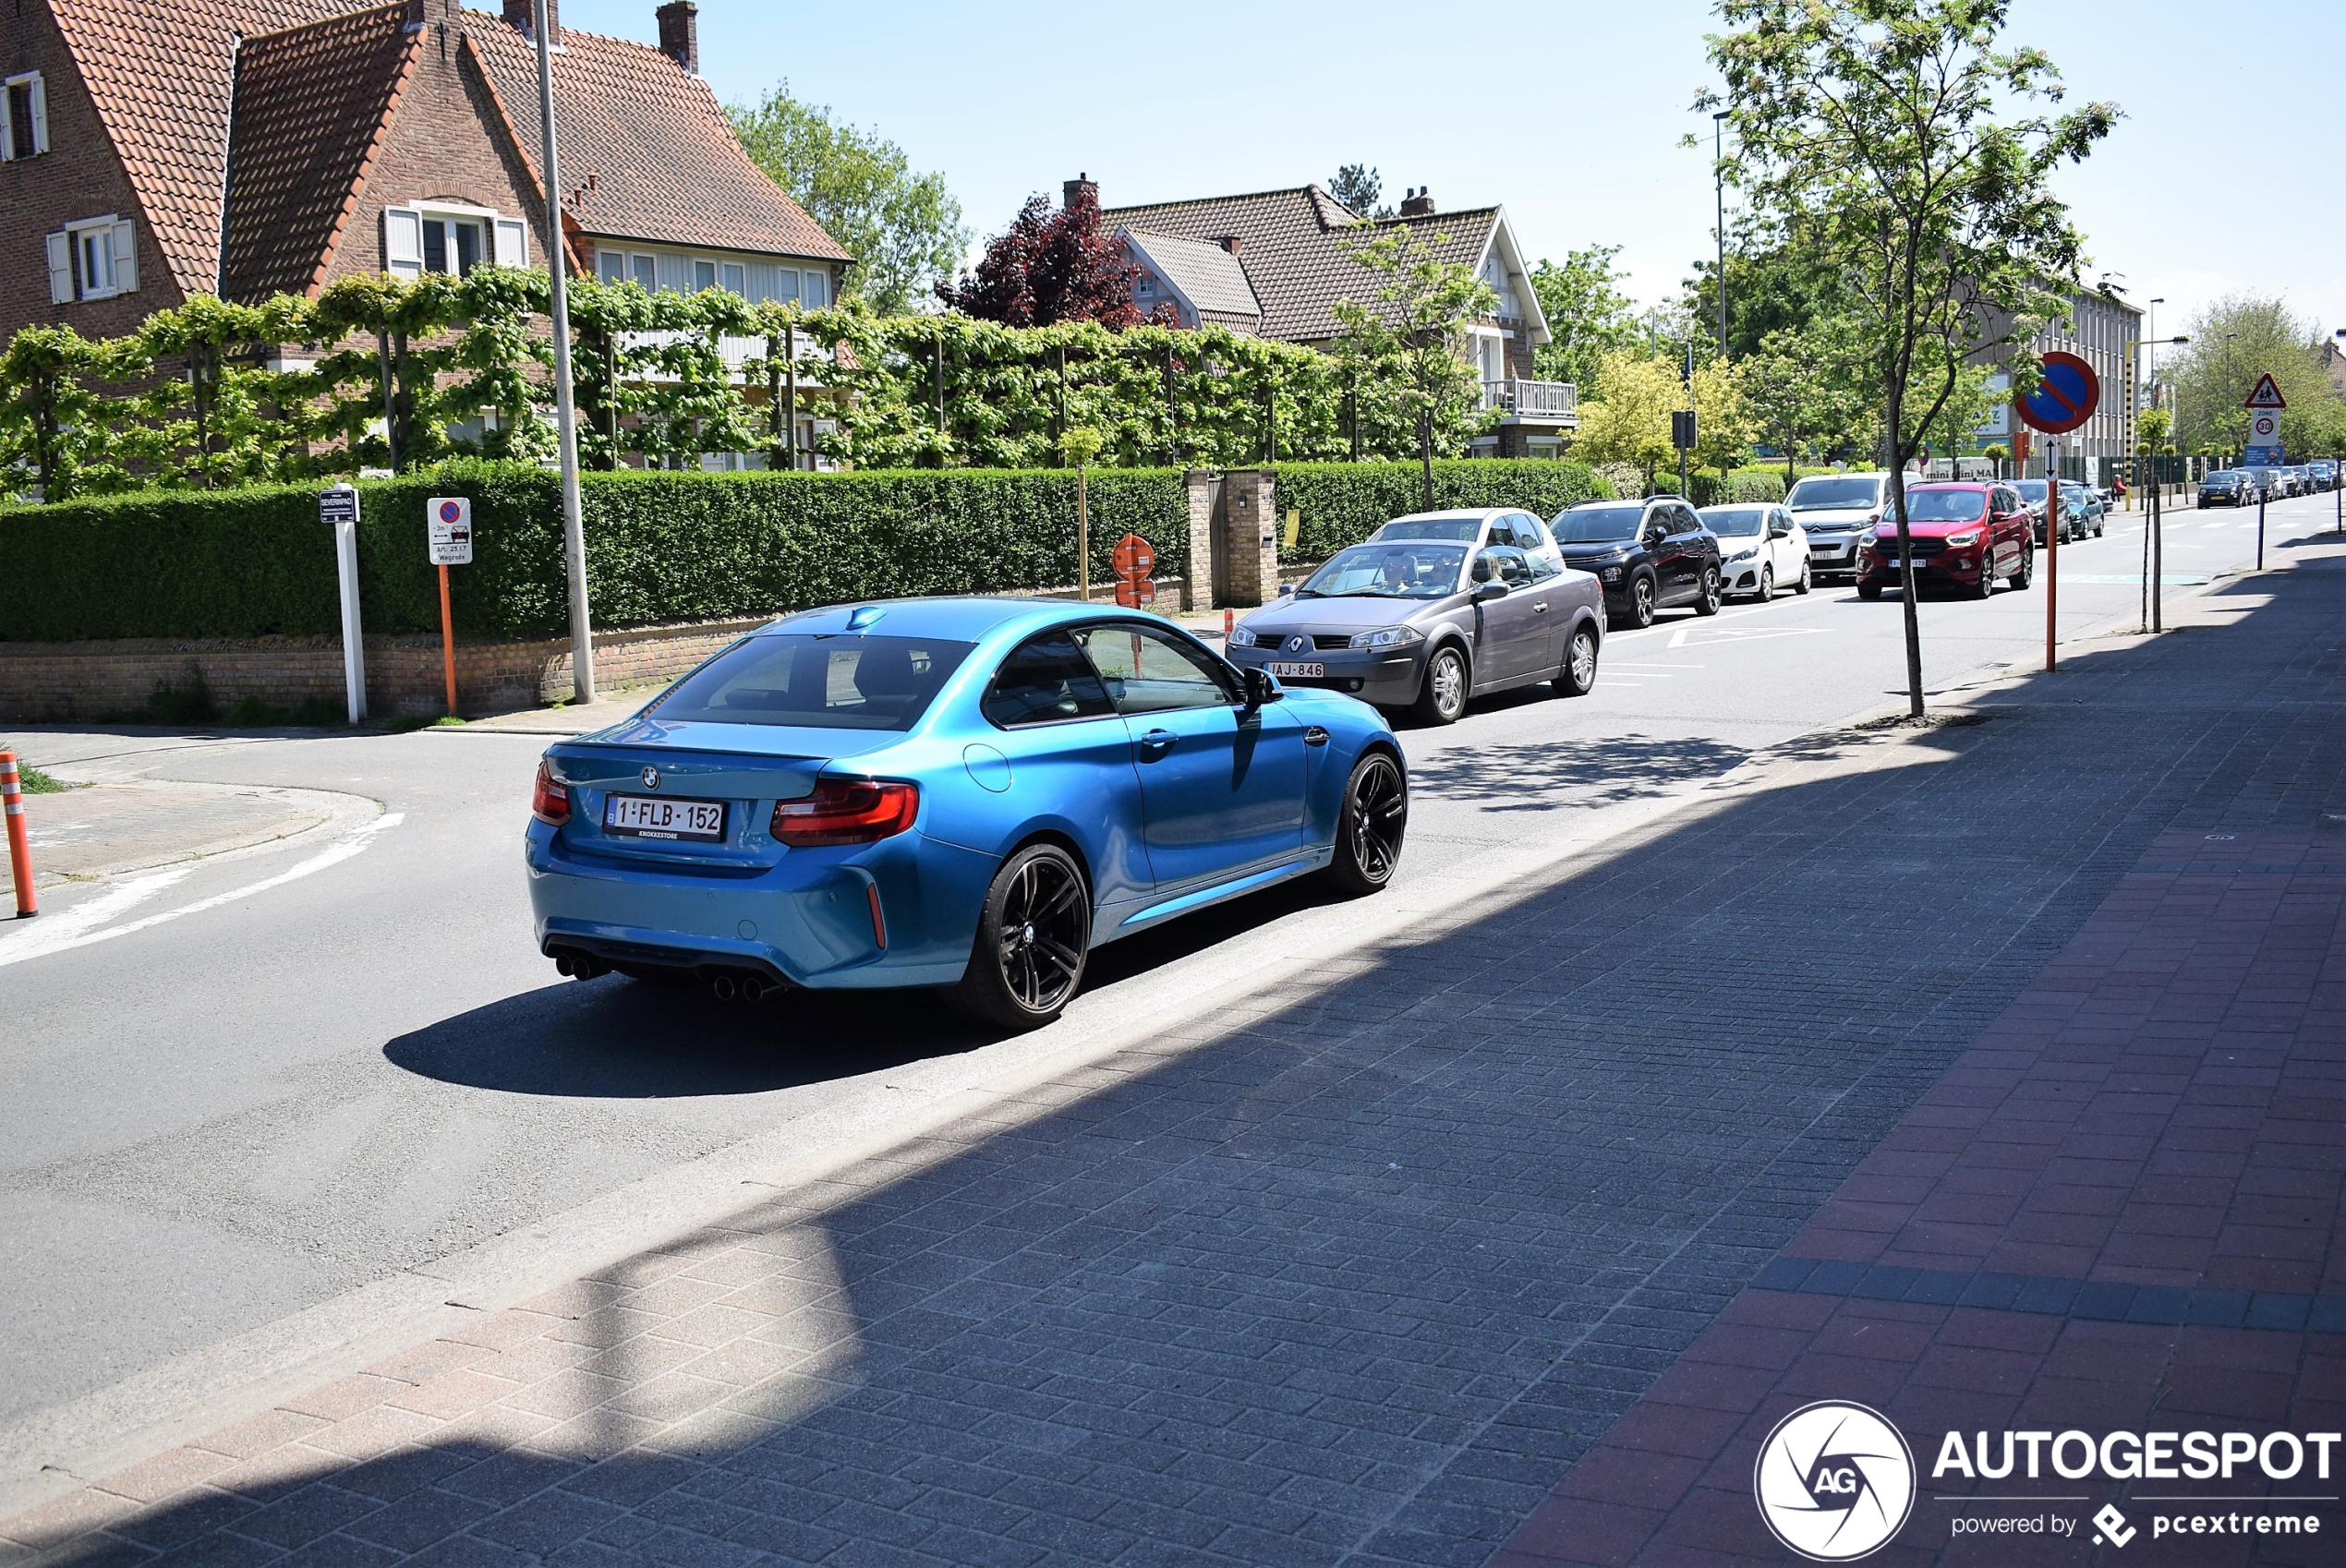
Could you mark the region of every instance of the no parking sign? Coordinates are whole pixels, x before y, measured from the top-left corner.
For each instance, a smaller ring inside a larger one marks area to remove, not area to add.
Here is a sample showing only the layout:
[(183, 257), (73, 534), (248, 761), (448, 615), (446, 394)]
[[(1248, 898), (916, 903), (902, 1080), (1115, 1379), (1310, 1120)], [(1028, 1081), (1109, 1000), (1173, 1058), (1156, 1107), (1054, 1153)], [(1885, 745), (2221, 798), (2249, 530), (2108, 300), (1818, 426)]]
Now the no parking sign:
[(469, 498), (433, 498), (428, 502), (429, 563), (439, 566), (471, 564), (472, 559), (472, 529)]

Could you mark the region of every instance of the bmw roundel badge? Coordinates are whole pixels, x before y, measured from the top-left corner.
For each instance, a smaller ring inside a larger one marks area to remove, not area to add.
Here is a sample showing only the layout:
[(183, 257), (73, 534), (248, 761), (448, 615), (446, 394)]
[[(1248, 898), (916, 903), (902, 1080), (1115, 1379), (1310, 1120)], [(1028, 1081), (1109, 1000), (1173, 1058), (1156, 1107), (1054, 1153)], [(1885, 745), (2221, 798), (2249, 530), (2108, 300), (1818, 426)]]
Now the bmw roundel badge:
[(658, 790), (660, 780), (660, 774), (656, 766), (645, 766), (640, 775), (644, 787), (648, 790)]

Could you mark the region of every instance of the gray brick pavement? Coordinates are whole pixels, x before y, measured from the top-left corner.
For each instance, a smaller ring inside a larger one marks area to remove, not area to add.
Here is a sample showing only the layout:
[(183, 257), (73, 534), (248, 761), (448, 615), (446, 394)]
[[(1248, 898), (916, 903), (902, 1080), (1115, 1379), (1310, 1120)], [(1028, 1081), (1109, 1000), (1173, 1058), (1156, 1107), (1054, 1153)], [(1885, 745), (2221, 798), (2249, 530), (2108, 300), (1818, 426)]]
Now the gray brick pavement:
[(774, 1195), (733, 1219), (55, 1502), (6, 1526), (28, 1555), (78, 1562), (973, 1564), (1477, 1564), (1814, 1212), (1980, 1031), (2065, 944), (2157, 832), (2175, 825), (2311, 821), (2346, 806), (2331, 573), (2307, 571), (2258, 586), (2280, 597), (2243, 623), (2074, 661), (2059, 681), (2010, 693), (1978, 726), (1812, 745), (1758, 787), (1663, 825), (1638, 844), (1326, 976), (1253, 998), (832, 1181)]

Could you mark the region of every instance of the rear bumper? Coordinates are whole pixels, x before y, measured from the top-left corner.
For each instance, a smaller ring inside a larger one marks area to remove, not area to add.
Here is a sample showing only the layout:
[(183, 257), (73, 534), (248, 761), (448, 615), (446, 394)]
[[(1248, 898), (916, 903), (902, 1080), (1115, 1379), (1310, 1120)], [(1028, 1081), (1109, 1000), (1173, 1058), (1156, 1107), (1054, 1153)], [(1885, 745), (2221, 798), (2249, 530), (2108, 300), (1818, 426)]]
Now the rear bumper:
[(536, 944), (547, 955), (584, 954), (610, 966), (747, 971), (808, 988), (875, 988), (947, 984), (958, 980), (966, 967), (990, 868), (978, 854), (910, 832), (870, 845), (789, 851), (775, 866), (750, 876), (662, 869), (572, 852), (557, 829), (534, 820), (527, 829), (525, 856)]

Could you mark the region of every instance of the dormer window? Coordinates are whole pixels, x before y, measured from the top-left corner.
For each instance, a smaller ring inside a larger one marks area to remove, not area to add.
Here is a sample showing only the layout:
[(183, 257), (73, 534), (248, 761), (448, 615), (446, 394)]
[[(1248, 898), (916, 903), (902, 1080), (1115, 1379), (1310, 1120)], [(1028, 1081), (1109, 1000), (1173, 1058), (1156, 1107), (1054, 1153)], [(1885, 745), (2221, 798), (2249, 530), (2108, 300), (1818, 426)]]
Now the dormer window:
[(45, 99), (45, 88), (40, 72), (30, 72), (5, 78), (5, 93), (0, 95), (0, 159), (16, 162), (50, 151)]

